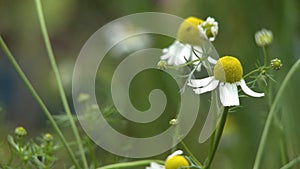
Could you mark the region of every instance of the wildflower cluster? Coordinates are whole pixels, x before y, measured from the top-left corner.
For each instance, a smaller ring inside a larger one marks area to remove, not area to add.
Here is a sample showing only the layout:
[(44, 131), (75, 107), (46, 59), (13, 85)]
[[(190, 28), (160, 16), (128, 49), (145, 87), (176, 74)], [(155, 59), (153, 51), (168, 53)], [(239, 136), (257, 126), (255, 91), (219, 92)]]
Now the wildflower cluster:
[[(243, 67), (239, 60), (233, 56), (224, 56), (219, 59), (218, 56), (216, 56), (206, 48), (215, 40), (219, 30), (218, 23), (213, 17), (209, 17), (204, 21), (201, 19), (194, 17), (188, 17), (180, 26), (177, 35), (177, 39), (169, 48), (163, 49), (163, 54), (157, 66), (162, 69), (168, 68), (178, 68), (183, 66), (187, 66), (191, 64), (194, 66), (194, 70), (190, 72), (190, 74), (187, 79), (187, 85), (193, 87), (196, 94), (201, 94), (216, 89), (217, 87), (220, 94), (220, 99), (223, 106), (236, 106), (240, 105), (238, 94), (237, 86), (241, 86), (243, 91), (250, 96), (257, 97), (261, 97), (265, 95), (262, 93), (257, 93), (253, 91), (247, 86), (245, 81), (243, 78)], [(193, 79), (191, 78), (195, 70), (200, 71), (203, 64), (207, 72), (211, 72), (209, 77), (202, 79)], [(265, 44), (269, 44), (272, 39), (266, 35), (273, 34), (265, 31), (254, 36)]]
[[(189, 148), (181, 141), (182, 146), (186, 152), (186, 156), (182, 150), (175, 151), (163, 161), (142, 160), (136, 163), (125, 162), (101, 167), (98, 169), (127, 168), (132, 168), (143, 165), (147, 169), (181, 169), (186, 168), (209, 169), (211, 165), (220, 142), (228, 113), (234, 108), (241, 105), (240, 98), (240, 91), (248, 95), (248, 96), (257, 97), (271, 96), (268, 86), (272, 78), (275, 71), (282, 69), (283, 65), (282, 61), (278, 58), (268, 56), (268, 48), (274, 39), (272, 31), (265, 29), (256, 32), (254, 38), (257, 45), (262, 48), (263, 54), (263, 64), (260, 64), (260, 58), (255, 69), (245, 75), (243, 65), (237, 57), (230, 55), (225, 55), (220, 58), (212, 44), (219, 33), (219, 24), (214, 18), (210, 17), (203, 19), (195, 17), (187, 17), (180, 25), (177, 32), (176, 40), (168, 47), (162, 50), (162, 54), (156, 66), (161, 70), (186, 68), (188, 71), (187, 75), (182, 76), (185, 83), (181, 86), (181, 92), (185, 92), (185, 88), (189, 87), (193, 90), (194, 94), (201, 95), (205, 93), (211, 92), (211, 97), (209, 101), (211, 105), (208, 117), (208, 123), (205, 123), (199, 138), (200, 142), (204, 140), (210, 139), (209, 150), (208, 154), (203, 163), (195, 157)], [(95, 144), (86, 136), (81, 136), (75, 122), (77, 120), (72, 114), (63, 87), (52, 49), (45, 25), (42, 8), (40, 1), (36, 0), (36, 4), (42, 31), (51, 64), (54, 71), (60, 94), (66, 115), (54, 116), (49, 110), (27, 78), (1, 37), (0, 38), (0, 46), (4, 49), (4, 53), (8, 56), (14, 67), (44, 112), (67, 151), (73, 164), (72, 168), (97, 168), (99, 165), (96, 157)], [(56, 160), (54, 154), (58, 148), (51, 133), (47, 133), (36, 139), (26, 140), (27, 132), (24, 127), (17, 127), (14, 131), (14, 136), (9, 135), (7, 139), (11, 156), (7, 164), (0, 164), (0, 168), (34, 168), (47, 169), (52, 168)], [(90, 95), (85, 93), (80, 93), (76, 101), (84, 105), (81, 110), (82, 116), (77, 118), (94, 119), (99, 116), (98, 106), (90, 102)], [(119, 127), (123, 118), (117, 111), (113, 105), (105, 110), (101, 116), (105, 117), (112, 124), (116, 123)], [(77, 148), (70, 148), (70, 144), (66, 141), (60, 127), (70, 126), (75, 137)], [(177, 117), (168, 121), (172, 128), (180, 129), (181, 120)], [(264, 142), (272, 121), (271, 112), (266, 125), (266, 131), (262, 140)], [(258, 150), (259, 154), (253, 168), (257, 169), (261, 158), (262, 150)], [(88, 130), (96, 130), (98, 126), (91, 124), (86, 124)], [(89, 160), (85, 155), (90, 155), (93, 164), (88, 164)], [(255, 90), (264, 90), (261, 92), (254, 92), (253, 87), (261, 87)], [(172, 135), (171, 137), (177, 139), (177, 134)], [(265, 84), (262, 88), (261, 84), (261, 80)], [(75, 155), (80, 155), (80, 160)], [(73, 149), (78, 151), (74, 154)], [(265, 144), (261, 144), (263, 148)]]
[(9, 135), (8, 137), (8, 141), (11, 152), (11, 157), (10, 161), (7, 165), (6, 167), (11, 166), (11, 162), (15, 161), (19, 161), (21, 164), (23, 169), (24, 168), (38, 168), (45, 169), (49, 168), (53, 165), (56, 160), (55, 154), (54, 154), (58, 147), (53, 141), (53, 137), (52, 134), (48, 133), (44, 134), (42, 138), (38, 138), (38, 143), (32, 140), (30, 140), (26, 142), (25, 139), (26, 134), (27, 136), (27, 131), (22, 127), (17, 127), (15, 130), (15, 135), (13, 136)]
[[(164, 166), (156, 163), (151, 163), (150, 167), (146, 167), (146, 169), (165, 169), (188, 168), (192, 166), (196, 168), (209, 168), (211, 164), (218, 146), (223, 130), (225, 124), (228, 111), (234, 107), (240, 105), (238, 85), (245, 94), (254, 97), (263, 97), (266, 93), (259, 93), (250, 89), (255, 86), (262, 77), (267, 85), (271, 78), (270, 69), (279, 70), (282, 66), (281, 60), (277, 59), (269, 60), (267, 54), (266, 47), (272, 43), (273, 39), (273, 33), (269, 30), (263, 29), (255, 34), (255, 40), (258, 46), (262, 47), (264, 55), (264, 64), (261, 66), (258, 65), (256, 69), (245, 75), (242, 64), (238, 58), (230, 55), (220, 57), (213, 51), (214, 47), (211, 43), (215, 41), (219, 28), (218, 22), (213, 17), (208, 17), (205, 21), (195, 17), (189, 17), (183, 21), (178, 30), (177, 37), (173, 44), (167, 48), (163, 49), (161, 59), (158, 63), (158, 68), (163, 69), (173, 68), (178, 69), (184, 67), (192, 69), (186, 76), (186, 82), (182, 89), (183, 92), (186, 86), (192, 87), (195, 94), (202, 94), (211, 91), (217, 93), (211, 95), (211, 106), (216, 107), (211, 110), (217, 110), (219, 115), (212, 116), (218, 118), (207, 123), (209, 126), (204, 126), (200, 134), (200, 140), (205, 140), (212, 135), (210, 152), (203, 166), (198, 160), (194, 163), (197, 164), (193, 166), (195, 158), (190, 158), (181, 156), (182, 151), (176, 151), (167, 158)], [(209, 77), (199, 78), (195, 78), (194, 73), (202, 71), (204, 67)], [(180, 123), (174, 119), (169, 122), (173, 125)], [(245, 78), (253, 78), (250, 82), (246, 83)], [(221, 123), (218, 125), (212, 123), (217, 121)], [(208, 112), (212, 114), (217, 112)], [(201, 135), (206, 132), (205, 136)], [(218, 128), (215, 133), (215, 128)], [(223, 110), (223, 112), (218, 112)], [(189, 153), (191, 152), (187, 149)]]

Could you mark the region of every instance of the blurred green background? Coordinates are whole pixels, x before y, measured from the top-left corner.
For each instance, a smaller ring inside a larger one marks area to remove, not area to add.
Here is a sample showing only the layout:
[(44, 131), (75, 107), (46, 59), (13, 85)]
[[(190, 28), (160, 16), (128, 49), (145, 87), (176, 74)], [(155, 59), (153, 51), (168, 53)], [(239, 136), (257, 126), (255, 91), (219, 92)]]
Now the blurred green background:
[[(59, 67), (63, 78), (64, 86), (72, 107), (71, 83), (74, 64), (81, 48), (90, 36), (102, 26), (115, 19), (130, 14), (153, 11), (172, 14), (183, 18), (194, 16), (204, 19), (209, 16), (214, 17), (219, 23), (219, 32), (214, 45), (220, 55), (233, 55), (238, 57), (244, 66), (244, 72), (248, 72), (254, 69), (258, 59), (263, 62), (263, 54), (261, 48), (257, 47), (254, 40), (254, 33), (262, 28), (273, 30), (274, 41), (268, 49), (271, 58), (280, 58), (285, 66), (279, 71), (273, 71), (275, 82), (271, 84), (275, 94), (288, 70), (296, 60), (300, 58), (300, 0), (254, 0), (250, 1), (228, 0), (221, 1), (211, 0), (140, 0), (123, 1), (113, 0), (108, 1), (100, 0), (89, 1), (69, 0), (42, 0), (49, 33)], [(0, 0), (0, 32), (27, 75), (53, 113), (62, 115), (63, 109), (59, 97), (54, 79), (46, 53), (33, 0)], [(247, 168), (252, 168), (264, 123), (270, 106), (265, 99), (247, 98), (241, 98), (242, 107), (229, 115), (225, 132), (215, 159), (212, 168), (234, 169)], [(0, 103), (1, 107), (0, 118), (0, 142), (5, 142), (7, 134), (12, 133), (15, 127), (21, 125), (28, 129), (30, 136), (35, 136), (42, 132), (52, 131), (40, 109), (14, 70), (2, 51), (0, 51)], [(300, 155), (300, 129), (297, 122), (300, 118), (300, 112), (298, 107), (300, 94), (300, 71), (298, 71), (290, 82), (277, 114), (282, 121), (288, 150), (288, 157), (292, 159)], [(149, 126), (137, 128), (136, 124), (131, 124), (118, 117), (114, 117), (117, 122), (116, 127), (124, 132), (142, 137), (157, 133), (168, 127), (168, 119), (174, 117), (177, 108), (178, 94), (175, 87), (170, 87), (162, 81), (153, 85), (171, 92), (169, 97), (174, 99), (166, 112), (173, 112), (163, 116), (165, 119)], [(263, 159), (263, 168), (279, 168), (280, 164), (279, 143), (279, 133), (276, 128), (272, 126), (272, 132), (268, 139), (267, 150)], [(185, 140), (196, 156), (203, 161), (207, 154), (208, 143), (198, 144), (201, 123), (197, 123)], [(96, 84), (100, 86), (97, 90), (97, 98), (103, 101), (101, 106), (106, 107), (112, 105), (110, 93), (110, 73), (98, 75)], [(164, 48), (171, 44), (173, 39), (155, 35), (150, 35), (142, 40), (148, 46), (160, 48)], [(101, 164), (132, 160), (115, 156), (97, 147), (97, 155)], [(112, 72), (115, 67), (129, 51), (120, 50), (117, 54), (122, 57), (107, 57), (104, 71)], [(137, 92), (132, 97), (133, 102), (137, 101), (136, 106), (144, 110), (148, 106), (144, 101), (147, 97), (147, 92)], [(69, 165), (68, 158), (62, 157), (55, 166)], [(6, 159), (6, 149), (0, 148), (0, 159)], [(154, 158), (163, 159), (171, 152), (167, 152)], [(143, 88), (145, 84), (137, 81), (136, 88)], [(199, 115), (198, 121), (203, 121), (204, 116)], [(138, 98), (144, 99), (143, 102), (138, 102)], [(149, 77), (157, 76), (150, 73)], [(204, 105), (203, 110), (208, 109)], [(65, 128), (66, 133), (69, 128)]]

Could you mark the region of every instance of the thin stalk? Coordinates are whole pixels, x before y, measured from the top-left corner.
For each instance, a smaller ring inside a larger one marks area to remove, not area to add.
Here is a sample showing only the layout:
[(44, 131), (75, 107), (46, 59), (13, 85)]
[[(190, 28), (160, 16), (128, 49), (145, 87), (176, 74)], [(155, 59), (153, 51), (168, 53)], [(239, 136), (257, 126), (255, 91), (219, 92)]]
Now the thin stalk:
[(296, 165), (296, 164), (300, 163), (300, 156), (296, 158), (291, 161), (287, 164), (280, 168), (281, 169), (290, 169)]
[(296, 72), (296, 70), (300, 68), (300, 60), (297, 60), (297, 61), (292, 67), (285, 77), (285, 78), (282, 83), (275, 98), (268, 115), (262, 135), (259, 145), (255, 160), (253, 169), (259, 169), (260, 164), (262, 159), (263, 152), (265, 148), (267, 138), (271, 125), (273, 117), (276, 111), (275, 111), (279, 104), (280, 99), (282, 96), (286, 87), (294, 73)]
[(184, 63), (185, 64), (175, 65), (177, 66), (168, 65), (167, 68), (176, 69), (184, 67), (196, 62), (200, 61), (201, 62), (204, 60), (200, 58), (194, 60)]
[(267, 65), (268, 55), (267, 54), (266, 47), (264, 46), (262, 47), (264, 58), (264, 64), (265, 68)]
[(109, 169), (124, 168), (133, 168), (139, 166), (149, 165), (151, 162), (155, 162), (160, 164), (164, 164), (164, 161), (158, 160), (139, 160), (141, 161), (127, 162), (119, 163), (108, 165), (102, 167), (96, 168), (99, 169)]
[(78, 146), (82, 161), (85, 169), (89, 168), (88, 167), (88, 166), (80, 136), (72, 115), (66, 97), (63, 87), (62, 83), (57, 64), (56, 63), (51, 44), (49, 38), (46, 25), (42, 8), (41, 1), (39, 0), (35, 0), (36, 8), (40, 24), (41, 30), (43, 35), (44, 41), (48, 55), (52, 68), (54, 72), (58, 87), (63, 106), (70, 121), (71, 127), (75, 136)]
[(90, 139), (91, 138), (86, 138), (87, 140), (87, 145), (91, 159), (93, 163), (95, 169), (96, 166), (98, 166), (97, 159), (95, 151), (95, 147), (94, 149), (93, 144)]
[(222, 115), (219, 127), (216, 133), (216, 137), (212, 152), (208, 158), (208, 162), (206, 166), (203, 168), (208, 169), (209, 169), (211, 164), (213, 160), (217, 149), (223, 133), (224, 128), (226, 121), (229, 108), (230, 107), (224, 107), (224, 111)]
[[(210, 145), (208, 155), (208, 157), (211, 157), (213, 152), (215, 139), (216, 132), (215, 130), (211, 136), (210, 141)], [(208, 161), (208, 158), (207, 159)]]
[(287, 155), (286, 151), (284, 138), (281, 137), (279, 140), (280, 151), (281, 157), (281, 161), (282, 165), (284, 165), (288, 162)]
[(0, 37), (0, 45), (6, 55), (12, 64), (18, 74), (23, 81), (30, 92), (41, 108), (53, 127), (55, 131), (58, 135), (60, 139), (67, 151), (71, 159), (74, 164), (78, 169), (80, 168), (78, 163), (74, 155), (65, 138), (54, 119), (46, 106), (34, 88), (28, 79), (19, 65), (15, 59), (12, 54), (3, 40), (1, 36)]
[(254, 73), (262, 71), (261, 70), (261, 68), (260, 68), (253, 70), (247, 74), (243, 76), (244, 79), (253, 74)]
[(196, 158), (187, 146), (182, 140), (181, 143), (185, 150), (191, 157), (196, 163), (198, 165), (202, 168), (203, 166), (200, 161)]

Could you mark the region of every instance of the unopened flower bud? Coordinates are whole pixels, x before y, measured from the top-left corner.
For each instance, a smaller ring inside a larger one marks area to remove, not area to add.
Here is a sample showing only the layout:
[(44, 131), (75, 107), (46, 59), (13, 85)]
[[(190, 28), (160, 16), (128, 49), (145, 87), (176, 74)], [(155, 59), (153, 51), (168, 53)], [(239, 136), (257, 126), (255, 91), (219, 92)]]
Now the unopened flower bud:
[(25, 128), (21, 127), (17, 127), (15, 130), (15, 134), (20, 137), (26, 136), (27, 134), (27, 130), (26, 132)]
[(272, 60), (271, 61), (271, 67), (275, 70), (279, 70), (283, 65), (281, 62), (281, 60), (277, 58), (276, 58)]
[(80, 93), (77, 99), (79, 103), (80, 102), (83, 102), (88, 100), (89, 99), (89, 95), (85, 93)]
[(53, 136), (49, 133), (46, 133), (43, 137), (43, 138), (45, 141), (49, 141), (49, 142), (53, 140)]
[(266, 29), (262, 29), (262, 30), (256, 32), (255, 35), (255, 40), (257, 45), (260, 46), (265, 46), (271, 44), (273, 40), (273, 36), (272, 31)]
[(171, 119), (169, 122), (170, 125), (174, 125), (178, 124), (178, 120), (176, 119)]
[(165, 70), (167, 65), (166, 61), (162, 60), (160, 60), (157, 65), (158, 68), (162, 70)]

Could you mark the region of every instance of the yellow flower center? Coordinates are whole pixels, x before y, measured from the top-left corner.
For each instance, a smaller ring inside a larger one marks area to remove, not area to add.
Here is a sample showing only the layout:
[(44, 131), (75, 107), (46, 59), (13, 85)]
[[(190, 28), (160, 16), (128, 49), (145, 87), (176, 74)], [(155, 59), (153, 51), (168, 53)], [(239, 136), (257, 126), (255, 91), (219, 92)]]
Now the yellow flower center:
[(212, 24), (208, 24), (204, 26), (203, 27), (203, 28), (205, 31), (207, 37), (209, 38), (214, 37), (214, 34), (212, 33), (212, 29), (211, 31), (213, 25)]
[(166, 160), (165, 165), (165, 169), (177, 169), (181, 167), (185, 167), (189, 166), (189, 164), (186, 158), (182, 156), (178, 155), (176, 155)]
[(214, 75), (215, 79), (222, 81), (222, 82), (233, 83), (237, 82), (241, 80), (243, 75), (243, 70), (242, 66), (240, 62), (237, 58), (230, 56), (223, 56), (225, 57), (221, 57), (217, 62), (214, 68)]
[(193, 45), (200, 45), (200, 33), (198, 27), (198, 26), (204, 21), (200, 19), (195, 17), (188, 17), (188, 18), (183, 21), (185, 22), (182, 22), (178, 30), (177, 35), (177, 39), (182, 43), (187, 43)]

